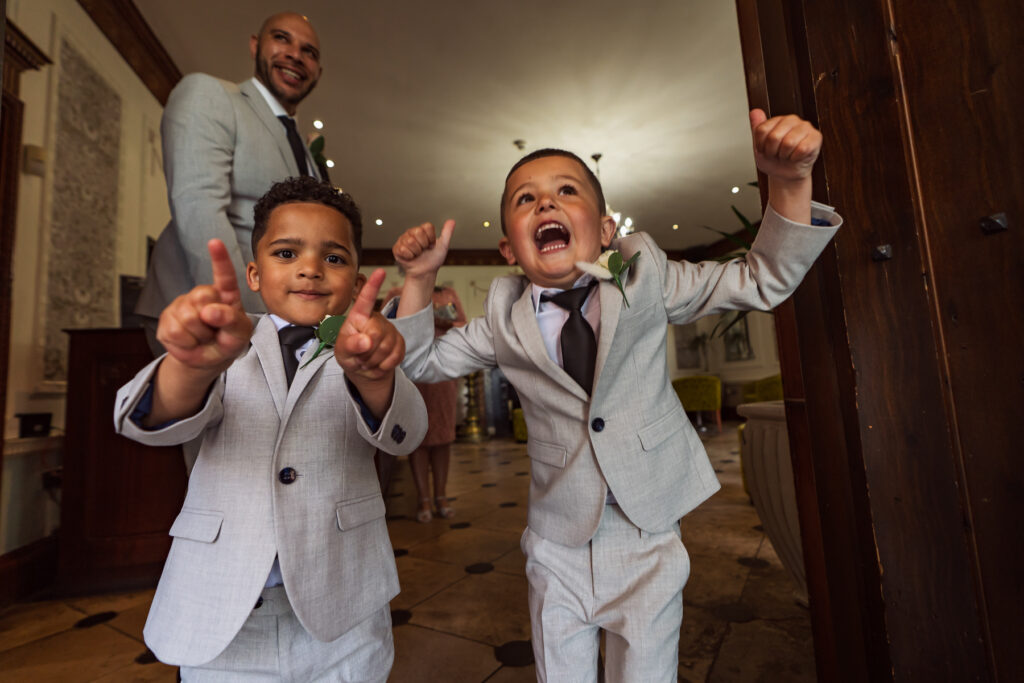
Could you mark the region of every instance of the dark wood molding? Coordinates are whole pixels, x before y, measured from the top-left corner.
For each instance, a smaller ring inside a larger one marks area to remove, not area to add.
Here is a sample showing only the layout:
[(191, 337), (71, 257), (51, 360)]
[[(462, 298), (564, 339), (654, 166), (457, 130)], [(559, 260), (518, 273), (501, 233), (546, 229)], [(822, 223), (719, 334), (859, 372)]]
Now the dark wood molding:
[(18, 602), (22, 602), (52, 587), (55, 581), (57, 564), (58, 544), (56, 535), (51, 535), (8, 553), (0, 557), (0, 608)]
[(171, 90), (183, 76), (132, 0), (77, 0), (97, 26), (106, 36), (159, 102), (165, 105)]
[(44, 66), (52, 63), (48, 56), (39, 48), (12, 22), (7, 21), (4, 37), (3, 83), (4, 91), (18, 97), (20, 89), (20, 73), (29, 69), (37, 70)]
[[(20, 175), (24, 106), (19, 97), (21, 72), (31, 69), (36, 70), (52, 62), (15, 24), (7, 21), (4, 27), (3, 80), (2, 104), (0, 104), (0, 293), (0, 384), (0, 416), (6, 416), (6, 403), (10, 340), (11, 295), (13, 279), (12, 264), (16, 226), (18, 187)], [(7, 580), (0, 577), (0, 586), (7, 586)]]

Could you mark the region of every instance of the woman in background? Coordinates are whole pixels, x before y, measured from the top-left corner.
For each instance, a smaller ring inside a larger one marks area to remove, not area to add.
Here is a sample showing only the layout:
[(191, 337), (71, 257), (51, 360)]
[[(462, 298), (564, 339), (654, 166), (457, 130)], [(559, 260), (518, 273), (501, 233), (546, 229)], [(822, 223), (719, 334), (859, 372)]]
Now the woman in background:
[[(453, 517), (456, 511), (448, 505), (446, 490), (451, 445), (455, 438), (456, 405), (457, 401), (457, 379), (433, 384), (416, 384), (427, 406), (428, 418), (428, 431), (422, 443), (409, 457), (410, 464), (418, 496), (417, 522), (426, 523), (431, 521), (434, 514), (445, 519)], [(444, 334), (448, 329), (465, 325), (467, 320), (456, 292), (450, 287), (435, 287), (433, 294), (435, 337)], [(431, 496), (430, 477), (431, 470), (433, 474), (433, 487)]]

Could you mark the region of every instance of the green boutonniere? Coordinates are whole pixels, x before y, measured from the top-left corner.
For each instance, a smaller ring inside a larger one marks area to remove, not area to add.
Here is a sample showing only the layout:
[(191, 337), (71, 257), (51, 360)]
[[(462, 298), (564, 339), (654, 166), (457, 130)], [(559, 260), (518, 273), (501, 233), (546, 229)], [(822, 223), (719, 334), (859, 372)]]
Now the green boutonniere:
[(576, 265), (582, 270), (600, 279), (614, 281), (623, 297), (625, 303), (628, 308), (629, 303), (620, 277), (633, 265), (641, 253), (637, 252), (625, 262), (620, 252), (616, 250), (605, 250), (595, 263), (577, 262)]
[(325, 140), (324, 136), (319, 133), (312, 133), (308, 145), (310, 153), (318, 167), (322, 168), (326, 167), (326, 159), (324, 154)]
[(346, 314), (342, 314), (332, 316), (328, 315), (320, 322), (316, 331), (316, 337), (319, 343), (315, 353), (301, 366), (303, 368), (311, 362), (327, 347), (332, 347), (335, 343), (341, 327), (346, 319)]

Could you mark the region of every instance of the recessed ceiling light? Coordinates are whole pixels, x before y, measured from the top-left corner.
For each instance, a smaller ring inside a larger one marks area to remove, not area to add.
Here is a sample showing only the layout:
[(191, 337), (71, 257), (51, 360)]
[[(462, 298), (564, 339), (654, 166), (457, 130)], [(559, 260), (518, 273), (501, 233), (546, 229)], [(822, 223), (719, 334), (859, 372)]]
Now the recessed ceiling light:
[(318, 129), (318, 130), (323, 128), (324, 126), (323, 122), (318, 119), (313, 121), (313, 124), (314, 128)]
[(738, 193), (740, 189), (738, 186), (734, 186), (733, 188), (732, 186), (731, 192), (734, 194)]
[(379, 218), (375, 220), (375, 222), (377, 226), (382, 226), (383, 224), (383, 220)]
[(483, 227), (486, 228), (490, 227), (490, 221), (485, 220), (484, 222), (483, 220)]
[(672, 228), (673, 230), (677, 230), (679, 229), (679, 225), (677, 224), (673, 224)]
[(326, 159), (326, 166), (329, 168), (333, 168), (335, 164), (334, 164), (333, 160), (328, 159), (327, 161)]

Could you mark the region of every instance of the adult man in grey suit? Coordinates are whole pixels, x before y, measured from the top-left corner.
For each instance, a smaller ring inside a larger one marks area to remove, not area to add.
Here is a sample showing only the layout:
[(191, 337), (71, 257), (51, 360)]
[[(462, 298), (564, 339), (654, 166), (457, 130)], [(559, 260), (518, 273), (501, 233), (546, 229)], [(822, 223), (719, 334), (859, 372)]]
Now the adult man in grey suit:
[[(395, 323), (408, 343), (404, 369), (413, 381), (434, 382), (497, 365), (519, 394), (527, 422), (531, 477), (528, 522), (523, 538), (537, 676), (540, 681), (597, 681), (599, 631), (605, 631), (605, 672), (607, 681), (676, 681), (683, 587), (689, 575), (690, 561), (680, 538), (678, 520), (721, 487), (701, 443), (671, 387), (666, 365), (667, 324), (683, 324), (705, 315), (736, 309), (770, 310), (794, 290), (842, 221), (828, 207), (812, 206), (810, 174), (822, 137), (810, 124), (793, 116), (769, 119), (759, 110), (750, 113), (758, 166), (769, 176), (770, 204), (754, 244), (747, 256), (723, 264), (672, 262), (644, 232), (615, 239), (615, 220), (608, 216), (600, 182), (577, 156), (561, 150), (540, 150), (525, 157), (509, 171), (501, 204), (503, 236), (498, 247), (509, 264), (520, 265), (525, 275), (497, 278), (490, 287), (483, 316), (434, 340), (429, 296), (454, 226), (449, 220), (438, 240), (430, 223), (410, 229), (395, 243), (394, 254), (407, 273)], [(619, 264), (594, 268), (600, 253), (611, 246)]]
[[(237, 85), (200, 73), (187, 75), (172, 91), (162, 118), (161, 128), (171, 219), (156, 243), (136, 312), (147, 319), (147, 336), (156, 355), (163, 350), (155, 340), (156, 318), (175, 297), (210, 281), (211, 267), (206, 245), (209, 239), (218, 238), (227, 246), (238, 279), (244, 280), (246, 264), (253, 258), (250, 246), (254, 204), (277, 181), (300, 175), (320, 176), (316, 166), (294, 128), (293, 118), (299, 103), (313, 90), (322, 72), (318, 37), (307, 18), (293, 12), (271, 15), (250, 39), (250, 51), (255, 64), (255, 77)], [(264, 312), (263, 304), (253, 292), (244, 291), (242, 302), (247, 313)]]

